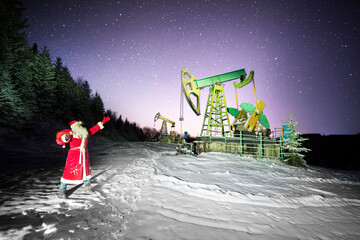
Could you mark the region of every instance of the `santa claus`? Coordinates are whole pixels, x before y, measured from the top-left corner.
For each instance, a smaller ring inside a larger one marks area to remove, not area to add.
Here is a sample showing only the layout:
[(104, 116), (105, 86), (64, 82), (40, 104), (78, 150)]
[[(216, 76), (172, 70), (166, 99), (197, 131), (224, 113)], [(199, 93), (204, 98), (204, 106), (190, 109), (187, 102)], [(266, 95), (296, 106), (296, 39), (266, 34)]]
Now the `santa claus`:
[(97, 123), (97, 124), (88, 130), (83, 126), (82, 127), (82, 122), (73, 120), (69, 124), (71, 129), (72, 130), (68, 129), (58, 132), (56, 138), (56, 142), (64, 147), (66, 143), (70, 143), (70, 149), (67, 156), (66, 163), (61, 181), (59, 192), (59, 198), (67, 198), (66, 194), (66, 190), (67, 184), (79, 184), (84, 183), (85, 189), (85, 194), (94, 194), (90, 187), (91, 172), (90, 165), (88, 150), (87, 146), (88, 142), (88, 138), (93, 135), (100, 130), (104, 128), (105, 123), (110, 120), (110, 117), (104, 117), (102, 121)]

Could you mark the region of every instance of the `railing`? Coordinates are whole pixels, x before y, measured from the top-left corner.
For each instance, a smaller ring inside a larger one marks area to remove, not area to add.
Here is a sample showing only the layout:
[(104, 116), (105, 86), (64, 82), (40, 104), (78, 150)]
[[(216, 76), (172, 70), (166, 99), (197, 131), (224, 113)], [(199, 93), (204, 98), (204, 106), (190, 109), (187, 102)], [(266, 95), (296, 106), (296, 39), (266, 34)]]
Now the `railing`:
[(271, 135), (273, 138), (277, 138), (282, 137), (283, 139), (284, 135), (284, 131), (283, 128), (274, 128), (274, 130)]
[(240, 132), (233, 137), (221, 137), (205, 136), (197, 137), (198, 144), (205, 143), (210, 143), (209, 151), (222, 152), (236, 154), (243, 156), (249, 155), (261, 158), (268, 158), (280, 160), (284, 159), (283, 139), (281, 135), (277, 138), (273, 137), (265, 137), (261, 134), (257, 135), (253, 133), (244, 132)]

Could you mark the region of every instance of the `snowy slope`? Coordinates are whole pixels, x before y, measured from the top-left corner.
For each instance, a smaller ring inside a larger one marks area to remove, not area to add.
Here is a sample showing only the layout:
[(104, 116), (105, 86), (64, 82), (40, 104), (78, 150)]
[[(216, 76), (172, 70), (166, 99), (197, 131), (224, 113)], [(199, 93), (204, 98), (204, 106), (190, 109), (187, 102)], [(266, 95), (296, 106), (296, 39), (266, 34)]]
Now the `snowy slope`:
[(318, 168), (302, 169), (286, 166), (270, 160), (259, 160), (220, 153), (205, 153), (195, 157), (175, 154), (175, 146), (156, 143), (125, 143), (110, 146), (91, 152), (92, 167), (95, 196), (84, 196), (82, 186), (73, 186), (69, 199), (61, 200), (56, 197), (57, 189), (62, 169), (44, 169), (28, 170), (18, 177), (20, 186), (4, 186), (5, 179), (1, 179), (0, 238), (23, 238), (21, 237), (58, 239), (62, 238), (83, 239), (95, 238), (108, 239), (360, 239), (360, 178), (358, 172), (342, 172)]
[(360, 203), (359, 180), (356, 175), (339, 173), (313, 169), (306, 170), (282, 165), (272, 161), (262, 161), (219, 153), (206, 153), (196, 157), (164, 155), (155, 162), (157, 174), (152, 176), (153, 180), (150, 187), (143, 193), (134, 217), (131, 221), (125, 239), (140, 239), (145, 236), (150, 239), (360, 239), (360, 224), (359, 209)]

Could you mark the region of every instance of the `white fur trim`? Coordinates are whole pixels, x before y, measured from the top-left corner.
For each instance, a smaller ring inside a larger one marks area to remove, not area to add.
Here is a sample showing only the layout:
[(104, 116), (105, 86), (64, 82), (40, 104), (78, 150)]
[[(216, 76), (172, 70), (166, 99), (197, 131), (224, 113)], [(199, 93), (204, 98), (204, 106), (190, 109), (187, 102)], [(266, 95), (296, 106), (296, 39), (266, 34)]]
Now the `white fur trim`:
[(104, 126), (102, 122), (98, 122), (98, 124), (101, 130), (102, 128), (103, 130)]
[[(79, 123), (79, 121), (77, 121), (72, 124), (69, 126), (72, 127), (74, 125)], [(80, 121), (80, 123), (81, 123), (81, 122)]]
[(61, 136), (61, 140), (65, 143), (68, 143), (70, 141), (70, 137), (67, 141), (66, 138), (66, 134), (64, 134)]
[(86, 177), (86, 178), (82, 180), (70, 180), (64, 179), (62, 176), (61, 180), (61, 183), (70, 184), (81, 184), (85, 182), (87, 180), (91, 179), (91, 175), (87, 176)]

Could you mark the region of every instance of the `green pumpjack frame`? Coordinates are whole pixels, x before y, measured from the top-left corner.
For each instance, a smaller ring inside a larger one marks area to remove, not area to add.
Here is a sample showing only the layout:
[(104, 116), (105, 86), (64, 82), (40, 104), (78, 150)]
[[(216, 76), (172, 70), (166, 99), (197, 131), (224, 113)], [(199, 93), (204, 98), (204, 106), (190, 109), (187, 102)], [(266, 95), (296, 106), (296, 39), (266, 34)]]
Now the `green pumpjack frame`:
[(194, 82), (197, 88), (201, 88), (213, 86), (217, 83), (222, 83), (237, 79), (241, 78), (241, 76), (246, 75), (246, 73), (245, 69), (241, 69), (239, 70), (238, 70), (222, 74), (216, 75), (209, 77), (204, 78), (195, 80)]
[(201, 136), (211, 136), (221, 133), (221, 136), (225, 137), (229, 134), (231, 137), (233, 136), (230, 123), (223, 87), (218, 85), (213, 85), (210, 89), (205, 113), (201, 132)]
[[(229, 116), (227, 109), (226, 101), (223, 88), (220, 84), (237, 79), (241, 79), (242, 76), (246, 76), (246, 72), (245, 69), (236, 70), (236, 71), (229, 72), (200, 79), (194, 80), (196, 88), (210, 87), (208, 99), (201, 132), (201, 136), (208, 135), (206, 136), (211, 136), (220, 134), (225, 137), (228, 135), (232, 137), (233, 135), (231, 130), (231, 126)], [(244, 80), (245, 85), (251, 82), (251, 78), (247, 78), (249, 79)]]
[[(249, 76), (245, 78), (247, 74), (244, 68), (242, 69), (221, 74), (199, 79), (197, 79), (193, 76), (183, 67), (182, 72), (182, 87), (188, 103), (196, 115), (200, 116), (200, 99), (199, 90), (200, 90), (206, 87), (210, 87), (209, 94), (201, 132), (201, 136), (207, 135), (208, 136), (221, 135), (225, 137), (228, 135), (233, 136), (225, 99), (223, 87), (220, 84), (233, 80), (240, 79), (240, 83), (234, 83), (234, 87), (240, 88), (250, 83), (253, 79), (254, 71), (250, 72)], [(196, 100), (196, 106), (190, 98), (191, 95), (195, 96)]]

